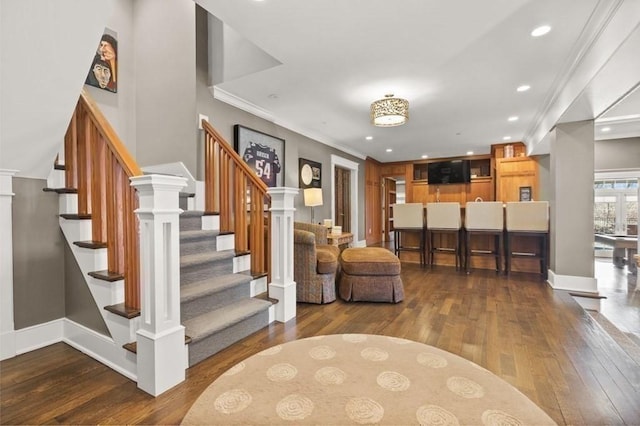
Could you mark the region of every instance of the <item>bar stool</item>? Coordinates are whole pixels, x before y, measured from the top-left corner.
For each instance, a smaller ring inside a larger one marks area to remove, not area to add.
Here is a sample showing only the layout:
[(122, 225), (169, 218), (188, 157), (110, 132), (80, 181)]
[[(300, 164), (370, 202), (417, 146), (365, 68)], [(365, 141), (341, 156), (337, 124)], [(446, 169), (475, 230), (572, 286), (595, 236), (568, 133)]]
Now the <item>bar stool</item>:
[[(525, 202), (506, 202), (506, 232), (505, 245), (506, 273), (509, 274), (511, 269), (511, 260), (515, 257), (538, 258), (540, 262), (540, 272), (543, 278), (547, 279), (547, 252), (549, 228), (549, 206), (547, 201), (529, 201)], [(514, 252), (512, 249), (512, 237), (517, 237), (536, 238), (538, 241), (538, 249), (534, 252)]]
[[(393, 210), (394, 236), (394, 249), (395, 255), (399, 257), (400, 251), (418, 251), (420, 254), (420, 266), (426, 265), (425, 246), (424, 217), (424, 207), (422, 203), (407, 203), (405, 204), (395, 204), (392, 206)], [(413, 233), (418, 234), (418, 246), (408, 246), (403, 243), (403, 237), (407, 233)]]
[[(427, 219), (426, 217), (429, 248), (429, 264), (433, 265), (435, 253), (447, 253), (455, 255), (456, 269), (462, 264), (462, 254), (460, 242), (461, 220), (460, 203), (456, 202), (443, 202), (441, 203), (427, 203)], [(440, 242), (443, 235), (455, 235), (455, 244), (454, 248), (448, 247), (437, 246), (434, 240), (434, 235), (440, 235)]]
[[(500, 273), (502, 246), (504, 223), (504, 208), (502, 202), (467, 202), (465, 208), (465, 220), (464, 224), (465, 234), (465, 268), (468, 274), (470, 267), (470, 256), (476, 255), (485, 256), (495, 256), (496, 272)], [(494, 241), (492, 247), (486, 247), (475, 249), (471, 249), (471, 240), (473, 235), (480, 235), (493, 236)]]

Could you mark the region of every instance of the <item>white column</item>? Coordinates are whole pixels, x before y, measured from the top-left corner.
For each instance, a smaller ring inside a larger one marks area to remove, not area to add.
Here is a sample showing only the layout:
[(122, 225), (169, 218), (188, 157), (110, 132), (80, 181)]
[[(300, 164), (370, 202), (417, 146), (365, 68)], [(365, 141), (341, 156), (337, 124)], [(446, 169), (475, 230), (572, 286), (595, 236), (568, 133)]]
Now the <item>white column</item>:
[(296, 284), (293, 278), (294, 261), (293, 256), (293, 242), (294, 200), (299, 191), (294, 188), (278, 187), (267, 190), (271, 197), (271, 282), (269, 286), (269, 296), (279, 300), (275, 307), (275, 319), (280, 322), (286, 322), (296, 316)]
[(152, 395), (156, 396), (185, 380), (185, 370), (187, 366), (185, 344), (185, 331), (180, 319), (179, 230), (179, 216), (182, 211), (179, 207), (178, 193), (186, 184), (186, 179), (167, 175), (146, 175), (131, 178), (131, 185), (138, 190), (139, 207), (136, 211), (140, 224), (141, 312), (140, 328), (137, 332), (137, 365), (138, 387)]
[(593, 226), (594, 218), (594, 125), (592, 120), (558, 124), (553, 131), (551, 142), (551, 180), (552, 184), (550, 206), (550, 259), (549, 282), (553, 288), (558, 289), (597, 294), (597, 282), (594, 276)]
[(12, 179), (17, 170), (0, 170), (0, 236), (0, 287), (0, 359), (2, 360), (16, 356), (14, 321), (13, 292), (12, 221), (12, 201), (14, 194), (12, 191)]

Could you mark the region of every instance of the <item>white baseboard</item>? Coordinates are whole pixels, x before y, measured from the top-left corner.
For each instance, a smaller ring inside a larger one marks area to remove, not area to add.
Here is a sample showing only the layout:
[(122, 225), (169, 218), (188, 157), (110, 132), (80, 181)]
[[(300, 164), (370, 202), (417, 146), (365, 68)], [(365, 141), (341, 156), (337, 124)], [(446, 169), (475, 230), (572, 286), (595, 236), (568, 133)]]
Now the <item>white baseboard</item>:
[(63, 342), (86, 354), (132, 380), (136, 381), (136, 362), (135, 355), (118, 346), (112, 339), (86, 327), (66, 318), (56, 320), (14, 331), (16, 345), (15, 350), (16, 355), (33, 351), (56, 343)]
[(267, 291), (267, 278), (266, 276), (255, 279), (250, 282), (250, 296), (253, 297), (259, 294), (261, 294)]
[(597, 287), (597, 280), (592, 277), (573, 276), (557, 274), (553, 271), (549, 269), (548, 274), (548, 281), (551, 287), (556, 290), (563, 290), (580, 292), (598, 294)]
[(4, 360), (16, 356), (15, 331), (7, 331), (0, 334), (0, 360)]
[(16, 355), (25, 353), (48, 346), (55, 343), (62, 342), (64, 330), (64, 318), (54, 320), (21, 329), (15, 331)]

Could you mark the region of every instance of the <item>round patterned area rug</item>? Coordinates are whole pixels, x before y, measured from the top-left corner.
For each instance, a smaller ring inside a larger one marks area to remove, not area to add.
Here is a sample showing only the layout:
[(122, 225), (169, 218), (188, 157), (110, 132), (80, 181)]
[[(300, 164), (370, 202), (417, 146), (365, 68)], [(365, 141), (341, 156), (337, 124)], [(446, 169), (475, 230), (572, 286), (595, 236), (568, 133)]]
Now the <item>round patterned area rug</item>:
[(515, 388), (485, 369), (460, 357), (427, 345), (394, 337), (359, 334), (345, 334), (311, 337), (272, 347), (252, 356), (228, 370), (205, 390), (183, 419), (182, 425), (209, 424), (344, 424), (507, 425), (544, 425), (555, 424), (549, 416)]

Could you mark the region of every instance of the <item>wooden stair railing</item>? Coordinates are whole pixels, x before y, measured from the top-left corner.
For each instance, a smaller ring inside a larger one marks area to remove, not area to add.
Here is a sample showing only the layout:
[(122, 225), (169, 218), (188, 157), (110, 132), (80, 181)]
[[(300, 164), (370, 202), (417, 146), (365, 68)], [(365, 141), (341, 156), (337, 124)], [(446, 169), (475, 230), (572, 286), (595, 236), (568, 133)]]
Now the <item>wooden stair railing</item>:
[(88, 93), (83, 89), (64, 139), (65, 159), (65, 187), (76, 188), (78, 196), (78, 217), (91, 217), (92, 223), (92, 242), (98, 245), (106, 243), (108, 263), (108, 270), (96, 272), (95, 276), (106, 277), (102, 279), (124, 279), (125, 293), (125, 309), (130, 310), (140, 310), (140, 304), (138, 220), (134, 212), (138, 205), (137, 193), (129, 184), (129, 177), (143, 175), (141, 170), (111, 126)]
[(266, 274), (269, 278), (270, 258), (270, 230), (271, 218), (269, 208), (272, 200), (267, 192), (267, 186), (231, 147), (228, 142), (204, 119), (202, 123), (205, 134), (205, 214), (220, 214), (220, 232), (233, 232), (235, 237), (235, 248), (237, 252), (251, 251), (251, 272), (253, 276)]

